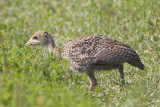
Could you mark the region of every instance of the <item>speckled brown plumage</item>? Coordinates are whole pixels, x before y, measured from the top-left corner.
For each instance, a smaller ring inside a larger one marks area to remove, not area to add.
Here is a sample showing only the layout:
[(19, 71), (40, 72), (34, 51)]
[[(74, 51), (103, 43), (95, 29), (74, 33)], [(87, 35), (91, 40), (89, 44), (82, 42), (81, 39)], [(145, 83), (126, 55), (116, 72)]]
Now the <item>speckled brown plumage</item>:
[[(70, 42), (66, 45), (64, 47), (62, 53), (62, 57), (66, 59), (69, 58), (71, 62), (71, 66), (75, 69), (79, 71), (83, 71), (85, 72), (89, 70), (93, 70), (93, 68), (97, 68), (96, 67), (104, 69), (111, 69), (120, 64), (122, 64), (125, 62), (127, 62), (134, 66), (135, 66), (141, 69), (145, 69), (144, 68), (143, 64), (133, 64), (135, 62), (140, 62), (140, 59), (137, 53), (132, 49), (128, 46), (126, 45), (111, 39), (106, 38), (101, 36), (95, 35), (91, 35), (87, 36), (84, 36)], [(134, 62), (133, 63), (129, 63), (132, 62)], [(99, 66), (101, 67), (98, 67)]]
[[(97, 85), (96, 79), (94, 75), (94, 71), (104, 70), (119, 69), (120, 74), (123, 84), (124, 82), (124, 77), (123, 68), (123, 64), (126, 62), (130, 64), (143, 70), (144, 68), (144, 66), (140, 60), (139, 56), (138, 55), (133, 49), (128, 46), (124, 44), (111, 39), (106, 38), (98, 35), (89, 35), (87, 36), (83, 36), (76, 39), (67, 43), (63, 48), (62, 50), (61, 57), (70, 61), (70, 68), (74, 70), (76, 70), (80, 72), (85, 72), (90, 80), (90, 87), (92, 90), (92, 87)], [(51, 51), (55, 52), (54, 49), (55, 45), (53, 42), (54, 45), (50, 45), (51, 46), (53, 46), (52, 49), (49, 48), (49, 43), (50, 44), (49, 42), (48, 45), (49, 50), (53, 50)]]

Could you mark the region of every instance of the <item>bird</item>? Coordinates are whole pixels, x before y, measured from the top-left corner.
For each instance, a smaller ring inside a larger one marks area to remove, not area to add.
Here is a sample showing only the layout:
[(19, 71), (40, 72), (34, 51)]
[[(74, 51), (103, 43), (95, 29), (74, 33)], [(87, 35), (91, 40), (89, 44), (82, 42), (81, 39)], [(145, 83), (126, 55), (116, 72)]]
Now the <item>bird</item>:
[(47, 31), (43, 31), (39, 30), (33, 34), (29, 40), (26, 44), (26, 46), (38, 46), (47, 47), (50, 53), (53, 52), (55, 57), (61, 56), (64, 59), (69, 60), (69, 63), (70, 69), (86, 74), (90, 82), (89, 90), (90, 89), (92, 90), (96, 85), (97, 87), (97, 81), (95, 77), (95, 71), (105, 71), (114, 69), (118, 69), (118, 70), (120, 74), (121, 81), (123, 84), (125, 83), (123, 67), (124, 63), (129, 63), (129, 64), (142, 70), (144, 70), (145, 67), (140, 58), (138, 54), (130, 47), (129, 46), (115, 40), (99, 35), (87, 35), (79, 37), (73, 40), (68, 42), (67, 44), (62, 47), (62, 49), (61, 53), (59, 53), (58, 48), (54, 41), (52, 37)]

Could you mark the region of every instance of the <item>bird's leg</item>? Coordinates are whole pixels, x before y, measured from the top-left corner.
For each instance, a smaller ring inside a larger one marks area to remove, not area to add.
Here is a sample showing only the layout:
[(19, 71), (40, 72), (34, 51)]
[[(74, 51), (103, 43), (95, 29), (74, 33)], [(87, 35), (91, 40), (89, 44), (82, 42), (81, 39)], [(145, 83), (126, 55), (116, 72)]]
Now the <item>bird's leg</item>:
[(97, 86), (97, 82), (95, 77), (94, 72), (87, 72), (86, 74), (88, 78), (90, 81), (90, 90), (92, 90), (94, 86)]
[(122, 80), (122, 84), (126, 83), (125, 82), (124, 78), (123, 65), (122, 65), (118, 68), (119, 70), (120, 76)]

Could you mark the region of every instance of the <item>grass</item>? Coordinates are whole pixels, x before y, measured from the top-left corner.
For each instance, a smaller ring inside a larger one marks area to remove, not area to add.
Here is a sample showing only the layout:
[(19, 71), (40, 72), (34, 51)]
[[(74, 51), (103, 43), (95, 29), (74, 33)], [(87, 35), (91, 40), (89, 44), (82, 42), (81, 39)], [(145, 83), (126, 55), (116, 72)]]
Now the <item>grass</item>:
[[(90, 0), (86, 1), (78, 0), (46, 0), (42, 1), (36, 0), (1, 0), (0, 5), (0, 82), (0, 107), (32, 107), (36, 106), (41, 107), (85, 107), (125, 106), (129, 107), (160, 106), (160, 41), (160, 1), (156, 0)], [(54, 38), (57, 45), (61, 47), (67, 43), (67, 42), (83, 35), (92, 34), (99, 34), (109, 38), (115, 39), (128, 45), (135, 49), (140, 56), (146, 68), (144, 72), (127, 64), (124, 65), (125, 73), (126, 85), (122, 85), (120, 82), (120, 77), (118, 72), (114, 70), (111, 72), (97, 72), (96, 75), (99, 86), (93, 91), (89, 91), (88, 88), (89, 83), (87, 77), (84, 75), (76, 73), (70, 70), (66, 61), (60, 58), (55, 59), (46, 50), (32, 47), (25, 47), (25, 44), (33, 33), (39, 30), (44, 30), (49, 32)]]

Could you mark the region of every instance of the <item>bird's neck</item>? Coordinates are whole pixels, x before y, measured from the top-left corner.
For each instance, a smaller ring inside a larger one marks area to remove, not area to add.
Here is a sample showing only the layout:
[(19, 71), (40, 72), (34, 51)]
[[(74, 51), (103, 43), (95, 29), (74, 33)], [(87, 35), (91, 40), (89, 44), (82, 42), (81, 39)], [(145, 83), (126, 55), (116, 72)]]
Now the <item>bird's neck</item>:
[(49, 53), (53, 52), (54, 56), (54, 57), (58, 57), (59, 53), (58, 48), (53, 42), (50, 42), (48, 45), (48, 47)]

